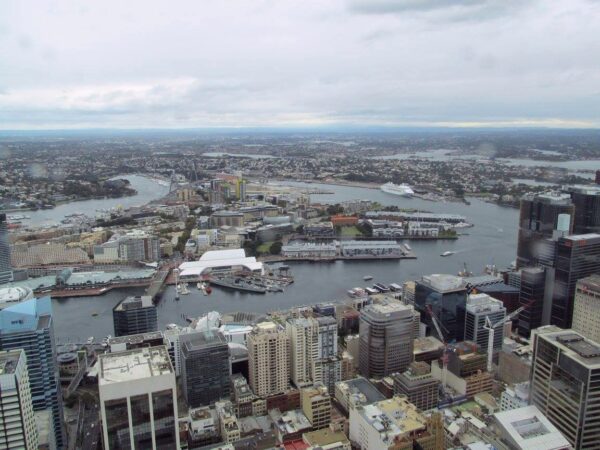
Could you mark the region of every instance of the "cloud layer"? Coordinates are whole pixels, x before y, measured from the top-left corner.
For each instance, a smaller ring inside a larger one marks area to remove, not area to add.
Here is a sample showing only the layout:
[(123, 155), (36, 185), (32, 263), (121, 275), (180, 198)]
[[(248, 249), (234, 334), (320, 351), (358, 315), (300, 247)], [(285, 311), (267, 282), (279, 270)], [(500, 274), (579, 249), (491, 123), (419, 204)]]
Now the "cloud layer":
[(246, 1), (188, 0), (165, 2), (136, 0), (92, 2), (37, 0), (6, 0), (0, 18), (0, 127), (4, 129), (108, 127), (136, 128), (161, 127), (371, 125), (411, 125), (600, 127), (600, 2), (577, 0), (566, 2), (495, 0), (420, 0)]

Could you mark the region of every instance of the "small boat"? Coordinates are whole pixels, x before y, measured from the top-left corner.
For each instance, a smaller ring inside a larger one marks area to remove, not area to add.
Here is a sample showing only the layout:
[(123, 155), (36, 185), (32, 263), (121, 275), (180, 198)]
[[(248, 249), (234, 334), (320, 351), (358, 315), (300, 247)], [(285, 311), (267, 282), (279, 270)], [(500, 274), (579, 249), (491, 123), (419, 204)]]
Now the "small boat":
[(440, 255), (440, 256), (445, 257), (453, 255), (456, 252), (450, 251), (445, 251), (445, 252)]
[(187, 283), (184, 283), (181, 288), (181, 291), (180, 291), (182, 295), (188, 295), (190, 292), (187, 286)]
[(404, 246), (407, 250), (412, 251), (412, 249), (409, 244), (405, 243), (404, 242)]
[(364, 275), (363, 280), (368, 281), (373, 279), (373, 276), (369, 275), (366, 276), (365, 277)]
[(203, 290), (205, 288), (204, 283), (200, 282), (197, 283), (197, 287), (199, 290)]
[(179, 293), (181, 292), (181, 288), (180, 284), (176, 284), (176, 292)]
[(94, 342), (95, 338), (92, 336), (90, 336), (87, 340), (87, 344), (92, 344)]
[(94, 311), (91, 315), (93, 316), (91, 317), (95, 317), (98, 316), (98, 313)]

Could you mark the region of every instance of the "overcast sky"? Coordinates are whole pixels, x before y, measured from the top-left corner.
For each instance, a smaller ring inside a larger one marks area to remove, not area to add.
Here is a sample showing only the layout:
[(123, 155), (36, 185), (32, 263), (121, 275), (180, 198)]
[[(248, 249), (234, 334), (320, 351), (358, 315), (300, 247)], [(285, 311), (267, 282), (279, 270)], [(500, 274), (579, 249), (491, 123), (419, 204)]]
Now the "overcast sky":
[(151, 1), (116, 0), (89, 1), (1, 0), (0, 5), (0, 129), (117, 127), (121, 128), (247, 126), (392, 125), (519, 126), (596, 127), (600, 125), (600, 1), (596, 0), (397, 0), (241, 1), (225, 0)]

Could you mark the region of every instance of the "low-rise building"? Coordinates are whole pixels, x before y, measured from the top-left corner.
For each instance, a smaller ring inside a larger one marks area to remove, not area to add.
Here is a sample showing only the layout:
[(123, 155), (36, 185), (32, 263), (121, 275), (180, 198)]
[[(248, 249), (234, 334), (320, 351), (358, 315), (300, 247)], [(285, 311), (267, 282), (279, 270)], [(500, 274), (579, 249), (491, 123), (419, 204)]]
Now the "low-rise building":
[(349, 436), (351, 441), (362, 450), (379, 449), (412, 449), (416, 446), (433, 450), (444, 450), (444, 432), (440, 413), (435, 413), (428, 417), (419, 412), (417, 408), (404, 397), (394, 397), (368, 405), (361, 405), (350, 410), (350, 425)]
[(334, 431), (330, 428), (325, 428), (323, 429), (314, 431), (303, 434), (303, 441), (308, 446), (308, 450), (316, 450), (320, 449), (325, 450), (351, 450), (351, 444), (344, 432), (340, 431)]
[(432, 376), (431, 371), (431, 366), (424, 362), (413, 362), (405, 372), (394, 374), (394, 395), (403, 395), (420, 410), (425, 411), (438, 407), (438, 397), (439, 381)]
[(301, 389), (301, 404), (302, 410), (314, 429), (320, 429), (328, 427), (331, 421), (331, 399), (329, 395), (328, 390), (323, 384), (317, 384), (313, 386)]

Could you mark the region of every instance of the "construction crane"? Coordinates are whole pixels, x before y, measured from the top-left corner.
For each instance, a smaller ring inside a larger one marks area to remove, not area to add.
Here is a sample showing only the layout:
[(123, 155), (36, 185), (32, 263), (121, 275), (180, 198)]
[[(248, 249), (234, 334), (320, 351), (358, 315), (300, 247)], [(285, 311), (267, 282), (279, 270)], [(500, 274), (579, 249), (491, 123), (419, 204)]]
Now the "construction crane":
[(433, 324), (440, 339), (444, 345), (444, 348), (442, 358), (442, 389), (445, 393), (446, 387), (448, 365), (448, 345), (447, 341), (435, 314), (432, 309), (431, 305), (427, 305), (427, 310), (432, 320)]
[(488, 315), (485, 319), (484, 329), (488, 330), (487, 367), (487, 371), (490, 372), (492, 371), (492, 361), (494, 341), (495, 330), (498, 326), (502, 325), (511, 320), (517, 316), (523, 311), (531, 306), (533, 302), (529, 302), (529, 303), (519, 308), (511, 313), (507, 316), (493, 324), (491, 322)]

